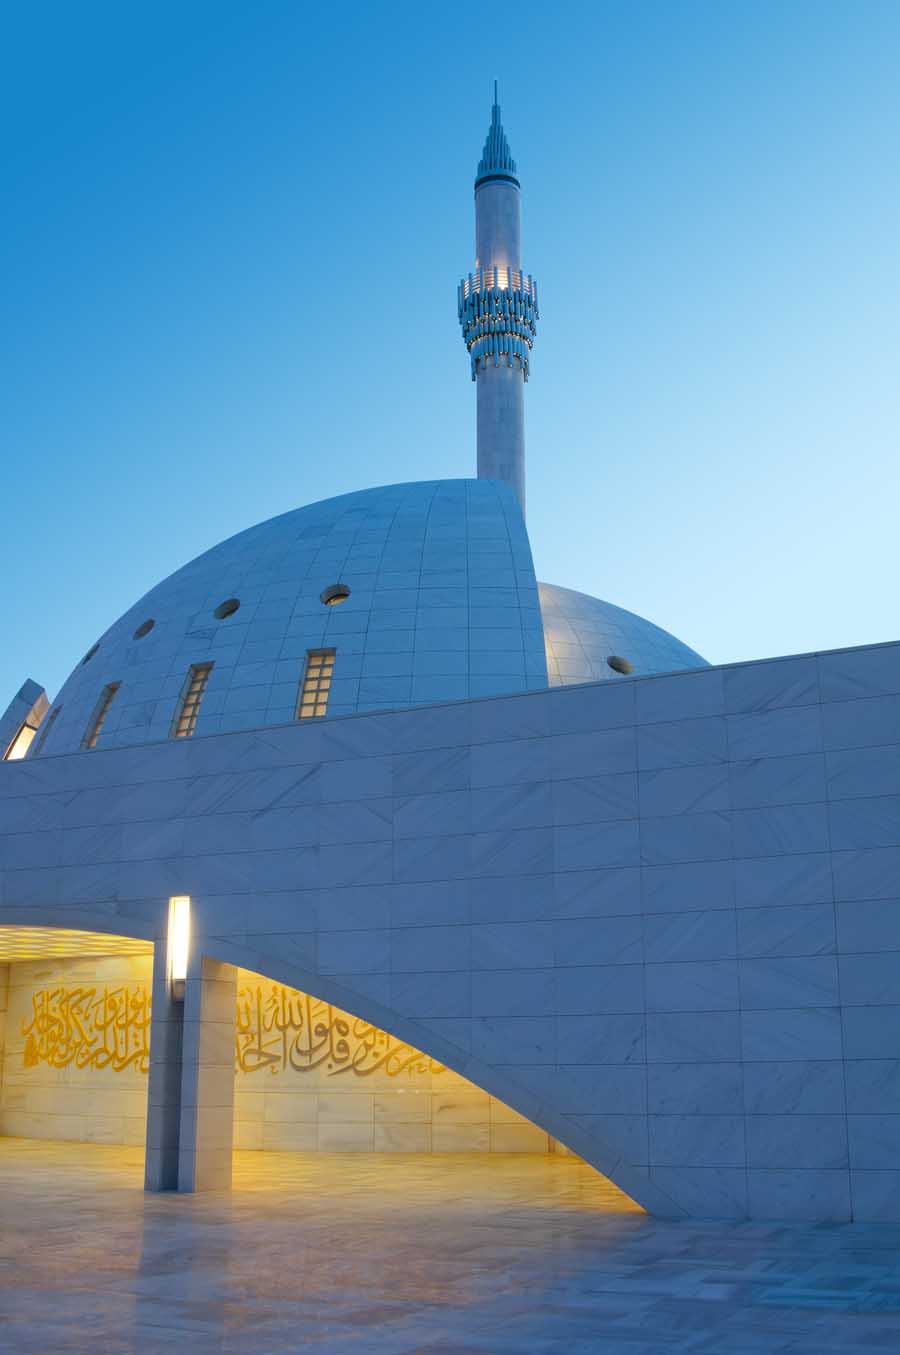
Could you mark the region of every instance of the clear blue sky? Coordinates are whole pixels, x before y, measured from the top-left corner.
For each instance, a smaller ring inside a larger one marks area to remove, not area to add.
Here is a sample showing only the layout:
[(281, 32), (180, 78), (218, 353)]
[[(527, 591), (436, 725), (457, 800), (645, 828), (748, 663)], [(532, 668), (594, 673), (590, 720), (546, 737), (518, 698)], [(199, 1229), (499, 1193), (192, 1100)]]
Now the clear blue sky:
[(18, 6), (5, 14), (0, 93), (3, 287), (2, 368), (3, 519), (0, 708), (27, 675), (54, 690), (96, 637), (153, 583), (219, 539), (293, 506), (376, 483), (474, 474), (474, 393), (455, 317), (455, 282), (473, 263), (472, 179), (490, 117), (491, 80), (500, 78), (504, 121), (522, 178), (524, 263), (542, 283), (542, 321), (527, 396), (529, 523), (539, 577), (596, 594), (651, 617), (717, 662), (896, 638), (900, 398), (900, 8), (895, 0), (640, 0), (482, 7), (431, 4), (155, 3)]

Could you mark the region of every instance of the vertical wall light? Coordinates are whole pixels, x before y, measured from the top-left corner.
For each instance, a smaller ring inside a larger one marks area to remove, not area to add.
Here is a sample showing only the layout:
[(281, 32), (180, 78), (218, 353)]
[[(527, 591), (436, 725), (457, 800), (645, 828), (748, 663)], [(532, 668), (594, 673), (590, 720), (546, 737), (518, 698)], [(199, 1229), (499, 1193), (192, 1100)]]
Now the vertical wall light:
[(175, 896), (170, 898), (168, 932), (168, 959), (170, 992), (173, 999), (177, 1001), (184, 1001), (190, 946), (190, 935), (191, 931), (190, 912), (191, 901), (189, 896)]

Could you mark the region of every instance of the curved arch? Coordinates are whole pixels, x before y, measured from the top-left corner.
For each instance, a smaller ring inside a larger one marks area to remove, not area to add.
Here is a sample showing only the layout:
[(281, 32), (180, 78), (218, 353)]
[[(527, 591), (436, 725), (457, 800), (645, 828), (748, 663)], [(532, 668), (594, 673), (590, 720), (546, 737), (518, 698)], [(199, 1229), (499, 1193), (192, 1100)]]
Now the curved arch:
[(545, 1099), (541, 1099), (508, 1074), (479, 1059), (412, 1018), (406, 1017), (366, 994), (305, 969), (288, 956), (262, 952), (243, 943), (205, 933), (195, 938), (195, 946), (212, 959), (245, 969), (345, 1010), (435, 1059), (519, 1113), (553, 1137), (559, 1140), (649, 1212), (661, 1217), (684, 1218), (688, 1213), (657, 1187), (647, 1175), (623, 1161), (622, 1154), (596, 1133), (588, 1131)]
[(0, 926), (32, 927), (87, 931), (156, 943), (162, 939), (163, 934), (159, 926), (143, 920), (124, 917), (86, 908), (55, 905), (41, 906), (20, 906), (0, 905)]

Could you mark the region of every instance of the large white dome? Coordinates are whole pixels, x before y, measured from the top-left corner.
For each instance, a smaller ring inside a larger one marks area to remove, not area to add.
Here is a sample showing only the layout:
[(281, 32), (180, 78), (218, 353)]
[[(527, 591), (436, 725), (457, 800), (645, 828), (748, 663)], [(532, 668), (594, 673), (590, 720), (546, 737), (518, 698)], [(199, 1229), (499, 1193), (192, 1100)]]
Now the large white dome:
[[(701, 657), (650, 623), (594, 598), (537, 582), (525, 523), (513, 489), (498, 480), (425, 481), (367, 489), (301, 508), (256, 525), (204, 553), (152, 589), (110, 627), (80, 660), (59, 694), (28, 756), (143, 743), (170, 738), (192, 664), (211, 666), (194, 733), (218, 733), (288, 723), (297, 716), (298, 691), (310, 649), (335, 651), (327, 717), (517, 692), (616, 676), (605, 661), (610, 654), (622, 655), (636, 674), (703, 665)], [(339, 583), (349, 592), (339, 606), (327, 605), (322, 595)], [(102, 728), (94, 743), (85, 741), (103, 707)]]

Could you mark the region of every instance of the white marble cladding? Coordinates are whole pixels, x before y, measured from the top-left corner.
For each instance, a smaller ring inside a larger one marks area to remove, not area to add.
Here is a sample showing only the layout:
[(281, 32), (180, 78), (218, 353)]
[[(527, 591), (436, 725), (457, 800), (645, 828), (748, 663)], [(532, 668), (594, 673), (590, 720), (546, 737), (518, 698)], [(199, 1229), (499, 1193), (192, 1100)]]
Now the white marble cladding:
[(677, 638), (644, 618), (605, 601), (571, 589), (539, 582), (538, 587), (544, 630), (549, 684), (555, 687), (600, 680), (620, 680), (620, 673), (610, 668), (607, 661), (612, 655), (627, 659), (635, 676), (708, 667), (707, 661)]
[(169, 894), (192, 894), (198, 945), (214, 955), (335, 1003), (431, 1054), (568, 1145), (654, 1212), (710, 1216), (900, 1221), (900, 645), (837, 652), (228, 735), (0, 766), (1, 921), (102, 926), (136, 934), (161, 933)]
[[(86, 663), (81, 658), (53, 704), (59, 711), (44, 743), (36, 739), (31, 756), (78, 751), (106, 684), (120, 684), (103, 723), (98, 749), (168, 739), (189, 666), (214, 662), (197, 724), (197, 735), (277, 725), (294, 719), (308, 649), (335, 647), (336, 657), (328, 716), (543, 688), (547, 685), (543, 632), (530, 544), (514, 492), (497, 481), (449, 480), (374, 488), (314, 504), (266, 521), (212, 548), (154, 588), (108, 630)], [(340, 581), (351, 588), (349, 599), (328, 607), (319, 600), (323, 590)], [(215, 609), (235, 597), (241, 608), (219, 621)], [(153, 629), (136, 640), (135, 631), (152, 619)]]

